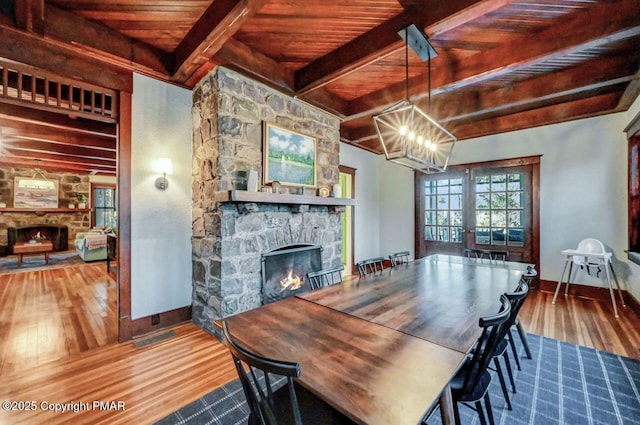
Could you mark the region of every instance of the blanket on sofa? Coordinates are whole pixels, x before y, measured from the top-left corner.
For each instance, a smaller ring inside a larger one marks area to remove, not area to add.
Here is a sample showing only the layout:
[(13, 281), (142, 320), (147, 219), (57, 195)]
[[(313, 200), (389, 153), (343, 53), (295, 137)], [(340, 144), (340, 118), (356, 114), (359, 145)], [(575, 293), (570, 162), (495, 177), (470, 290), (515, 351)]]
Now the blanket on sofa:
[(92, 234), (90, 233), (85, 235), (84, 239), (86, 248), (90, 250), (106, 247), (107, 243), (107, 236), (104, 234), (97, 234), (99, 233)]

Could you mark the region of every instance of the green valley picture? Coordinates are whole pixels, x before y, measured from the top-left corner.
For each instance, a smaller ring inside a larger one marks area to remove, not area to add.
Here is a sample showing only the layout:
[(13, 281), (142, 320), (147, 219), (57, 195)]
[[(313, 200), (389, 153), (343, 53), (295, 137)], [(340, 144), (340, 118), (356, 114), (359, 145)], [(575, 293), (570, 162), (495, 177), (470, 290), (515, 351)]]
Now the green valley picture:
[(265, 122), (264, 135), (264, 184), (277, 181), (284, 185), (310, 186), (314, 187), (316, 183), (315, 179), (316, 143), (315, 138), (285, 129)]

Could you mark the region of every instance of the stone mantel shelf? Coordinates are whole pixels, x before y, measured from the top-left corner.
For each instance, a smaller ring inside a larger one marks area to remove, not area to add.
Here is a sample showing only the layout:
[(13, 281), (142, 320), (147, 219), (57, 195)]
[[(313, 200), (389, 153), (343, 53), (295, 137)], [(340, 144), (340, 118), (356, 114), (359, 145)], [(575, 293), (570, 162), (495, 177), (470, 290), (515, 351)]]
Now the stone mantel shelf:
[(43, 208), (39, 209), (23, 208), (13, 208), (7, 207), (9, 208), (0, 208), (0, 213), (7, 212), (32, 213), (36, 214), (53, 213), (64, 213), (85, 212), (89, 212), (92, 210), (88, 208), (84, 209), (74, 208)]
[(302, 195), (288, 194), (278, 194), (263, 192), (252, 192), (240, 190), (218, 192), (217, 199), (220, 202), (235, 202), (258, 203), (284, 204), (301, 205), (341, 206), (354, 206), (357, 204), (355, 199), (351, 198), (340, 198)]

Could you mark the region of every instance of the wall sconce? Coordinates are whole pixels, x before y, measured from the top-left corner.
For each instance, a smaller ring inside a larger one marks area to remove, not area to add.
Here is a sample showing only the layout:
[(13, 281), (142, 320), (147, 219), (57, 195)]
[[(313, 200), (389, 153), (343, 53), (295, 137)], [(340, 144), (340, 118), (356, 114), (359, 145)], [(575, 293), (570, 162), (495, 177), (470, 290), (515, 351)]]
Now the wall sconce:
[(170, 158), (159, 158), (157, 164), (157, 171), (163, 174), (163, 177), (158, 177), (155, 181), (155, 186), (160, 190), (165, 190), (168, 186), (168, 181), (166, 177), (167, 174), (172, 174), (172, 162)]

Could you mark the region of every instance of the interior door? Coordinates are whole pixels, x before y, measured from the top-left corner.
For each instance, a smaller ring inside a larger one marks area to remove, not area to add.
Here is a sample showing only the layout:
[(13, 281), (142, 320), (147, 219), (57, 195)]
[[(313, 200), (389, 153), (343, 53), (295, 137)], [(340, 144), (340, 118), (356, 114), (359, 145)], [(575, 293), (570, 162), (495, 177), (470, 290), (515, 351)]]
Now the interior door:
[(450, 167), (445, 173), (427, 175), (416, 172), (416, 252), (419, 257), (440, 253), (444, 254), (465, 255), (465, 248), (509, 251), (509, 261), (537, 263), (539, 258), (538, 195), (539, 156)]
[(467, 215), (465, 246), (470, 248), (509, 251), (509, 261), (533, 262), (532, 243), (532, 166), (526, 166), (503, 168), (484, 168), (474, 169), (470, 171), (468, 190), (469, 195), (466, 204)]
[(418, 225), (420, 229), (419, 244), (416, 251), (420, 257), (437, 253), (459, 255), (463, 255), (465, 247), (466, 213), (464, 208), (465, 202), (465, 191), (467, 185), (464, 172), (449, 172), (445, 174), (423, 175), (418, 175), (416, 211)]

